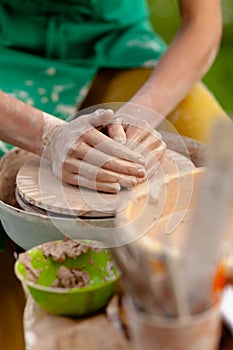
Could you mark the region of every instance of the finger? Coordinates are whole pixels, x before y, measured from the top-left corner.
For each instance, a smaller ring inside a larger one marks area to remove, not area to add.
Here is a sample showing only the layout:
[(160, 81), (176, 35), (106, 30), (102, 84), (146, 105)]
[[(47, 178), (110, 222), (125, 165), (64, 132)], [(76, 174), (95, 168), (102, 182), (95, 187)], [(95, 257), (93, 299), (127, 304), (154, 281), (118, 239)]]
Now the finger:
[(162, 147), (158, 147), (157, 149), (149, 152), (146, 158), (146, 174), (144, 178), (137, 178), (138, 184), (142, 183), (143, 182), (156, 174), (157, 171), (161, 165), (162, 162), (165, 154), (166, 148)]
[(75, 174), (69, 173), (71, 174), (66, 173), (63, 177), (63, 181), (69, 184), (81, 186), (86, 188), (98, 191), (115, 194), (119, 192), (120, 190), (120, 184), (118, 183), (112, 183), (96, 182), (89, 179), (82, 175)]
[(143, 140), (139, 141), (128, 140), (126, 144), (129, 148), (140, 154), (145, 158), (148, 152), (148, 151), (152, 150), (158, 146), (157, 142), (153, 139), (151, 135), (146, 135)]
[(136, 148), (135, 147), (135, 151), (141, 154), (146, 158), (149, 151), (150, 152), (155, 152), (155, 154), (158, 153), (158, 156), (161, 152), (165, 152), (166, 148), (166, 144), (162, 141), (162, 142), (157, 139), (152, 135), (148, 135), (148, 137), (143, 140), (142, 143), (138, 144)]
[(64, 163), (63, 170), (65, 172), (82, 175), (91, 180), (101, 182), (105, 182), (118, 183), (122, 186), (127, 188), (131, 188), (135, 186), (137, 183), (137, 178), (133, 176), (130, 176), (114, 172), (100, 168), (94, 165), (78, 159), (72, 158), (70, 158)]
[(146, 164), (145, 166), (147, 171), (153, 164), (154, 164), (159, 161), (162, 161), (163, 156), (164, 157), (166, 149), (166, 147), (164, 147), (164, 143), (162, 141), (162, 144), (160, 146), (153, 150), (148, 153), (146, 157)]
[(143, 177), (145, 174), (145, 168), (142, 166), (122, 159), (118, 159), (110, 155), (104, 153), (98, 150), (83, 142), (81, 142), (72, 146), (72, 148), (70, 151), (70, 157), (74, 157), (78, 159), (84, 160), (90, 164), (95, 165), (99, 168), (103, 168), (111, 171), (132, 176), (139, 177)]
[(88, 131), (82, 136), (83, 140), (91, 146), (100, 151), (106, 154), (119, 158), (123, 159), (140, 164), (144, 164), (145, 160), (143, 156), (121, 144), (113, 140), (99, 131), (95, 129), (93, 129)]
[(121, 123), (120, 124), (120, 119), (116, 119), (113, 123), (107, 126), (108, 133), (111, 138), (120, 143), (125, 144), (126, 142), (126, 136), (125, 131)]
[(153, 129), (145, 120), (141, 119), (139, 119), (127, 116), (128, 117), (122, 117), (124, 128), (128, 132), (128, 136), (130, 139), (134, 139), (137, 135), (138, 137), (138, 131), (143, 134), (144, 132), (145, 134), (152, 131)]
[(88, 121), (93, 127), (97, 127), (102, 126), (107, 123), (113, 118), (114, 114), (114, 112), (110, 109), (105, 109), (107, 110), (101, 109), (97, 109), (97, 110), (89, 115), (88, 116)]
[(143, 144), (143, 146), (147, 149), (151, 151), (151, 150), (155, 150), (160, 148), (165, 150), (166, 148), (166, 144), (162, 141), (154, 136), (154, 134), (148, 134), (148, 137), (144, 139)]
[(161, 164), (161, 160), (162, 159), (158, 160), (153, 159), (153, 160), (149, 165), (147, 169), (146, 174), (144, 178), (137, 179), (138, 183), (139, 184), (140, 184), (147, 180), (148, 181), (151, 177), (156, 175), (161, 165), (160, 162)]
[(153, 167), (151, 167), (147, 170), (146, 175), (144, 178), (138, 179), (138, 184), (140, 184), (146, 181), (147, 181), (154, 176), (155, 176), (158, 170), (160, 165), (159, 166), (159, 162), (155, 163)]
[[(162, 142), (162, 138), (161, 136), (157, 131), (153, 129), (149, 130), (138, 128), (134, 126), (130, 125), (130, 126), (126, 128), (126, 134), (127, 140), (128, 140), (127, 144), (130, 148), (131, 149), (138, 152), (136, 149), (138, 144), (140, 143), (145, 144), (145, 148), (152, 149), (154, 148), (152, 147), (156, 147)], [(130, 143), (129, 140), (130, 140), (132, 141)]]
[(137, 127), (133, 125), (128, 125), (125, 130), (127, 139), (130, 140), (132, 140), (136, 142), (141, 142), (148, 134), (148, 130), (142, 129), (144, 128)]

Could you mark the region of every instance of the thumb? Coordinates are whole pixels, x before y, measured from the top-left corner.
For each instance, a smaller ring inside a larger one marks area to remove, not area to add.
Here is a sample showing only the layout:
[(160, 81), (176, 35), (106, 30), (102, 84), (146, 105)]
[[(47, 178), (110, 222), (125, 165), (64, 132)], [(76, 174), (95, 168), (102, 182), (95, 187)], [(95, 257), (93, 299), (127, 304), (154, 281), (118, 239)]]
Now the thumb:
[(113, 118), (114, 114), (113, 110), (109, 109), (103, 110), (104, 109), (99, 109), (92, 113), (88, 116), (88, 120), (93, 127), (97, 127), (102, 126), (107, 123)]

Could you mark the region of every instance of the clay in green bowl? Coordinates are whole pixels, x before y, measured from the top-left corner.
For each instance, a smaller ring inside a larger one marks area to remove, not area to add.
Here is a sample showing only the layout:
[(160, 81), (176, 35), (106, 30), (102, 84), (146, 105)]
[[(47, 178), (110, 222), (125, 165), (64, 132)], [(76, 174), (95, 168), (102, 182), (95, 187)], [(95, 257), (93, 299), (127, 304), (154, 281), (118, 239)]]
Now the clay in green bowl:
[(99, 310), (105, 306), (115, 291), (119, 277), (119, 272), (110, 251), (101, 244), (93, 241), (82, 241), (80, 242), (68, 240), (63, 242), (59, 241), (46, 243), (31, 249), (19, 255), (18, 259), (15, 265), (15, 272), (17, 277), (27, 286), (29, 291), (37, 304), (48, 312), (54, 314), (68, 316), (79, 316), (91, 314)]

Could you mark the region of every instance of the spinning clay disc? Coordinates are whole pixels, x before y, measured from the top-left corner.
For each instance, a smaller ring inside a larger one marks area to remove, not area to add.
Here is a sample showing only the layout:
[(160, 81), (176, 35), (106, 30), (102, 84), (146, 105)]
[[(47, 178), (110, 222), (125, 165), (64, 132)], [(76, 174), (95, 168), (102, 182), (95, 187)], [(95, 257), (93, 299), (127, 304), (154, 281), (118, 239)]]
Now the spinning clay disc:
[[(51, 214), (61, 216), (65, 215), (74, 216), (97, 217), (112, 217), (118, 211), (124, 209), (132, 198), (134, 189), (127, 190), (123, 189), (117, 194), (112, 194), (102, 193), (84, 188), (70, 185), (64, 183), (54, 175), (51, 168), (51, 164), (47, 161), (35, 156), (35, 158), (24, 165), (19, 171), (17, 175), (16, 182), (17, 187), (16, 192), (17, 201), (24, 210), (40, 213), (45, 211)], [(159, 176), (165, 177), (171, 175), (178, 174), (191, 171), (194, 167), (193, 163), (186, 157), (174, 151), (167, 150), (159, 170), (159, 174), (156, 173), (151, 180)]]

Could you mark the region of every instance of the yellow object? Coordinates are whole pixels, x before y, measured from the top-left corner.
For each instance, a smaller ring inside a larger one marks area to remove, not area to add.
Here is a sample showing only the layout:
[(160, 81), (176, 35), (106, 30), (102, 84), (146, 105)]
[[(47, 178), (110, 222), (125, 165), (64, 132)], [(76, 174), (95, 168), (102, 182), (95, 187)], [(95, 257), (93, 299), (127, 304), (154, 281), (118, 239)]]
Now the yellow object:
[[(164, 122), (159, 129), (173, 131), (175, 131), (182, 135), (207, 143), (212, 130), (212, 128), (216, 120), (228, 120), (232, 122), (211, 93), (201, 81), (195, 85), (187, 96), (170, 114), (167, 119), (171, 123)], [(129, 100), (149, 77), (152, 71), (151, 69), (139, 68), (134, 69), (102, 69), (96, 77), (90, 91), (81, 108), (85, 108), (91, 106), (103, 103), (120, 102), (125, 102)]]
[(194, 85), (192, 89), (185, 99), (173, 110), (167, 118), (180, 134), (184, 135), (203, 142), (208, 142), (209, 137), (211, 133), (213, 126), (217, 120), (229, 120), (230, 123), (231, 120), (224, 111), (215, 98), (205, 86), (201, 82)]

